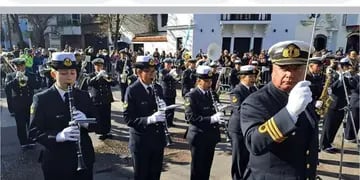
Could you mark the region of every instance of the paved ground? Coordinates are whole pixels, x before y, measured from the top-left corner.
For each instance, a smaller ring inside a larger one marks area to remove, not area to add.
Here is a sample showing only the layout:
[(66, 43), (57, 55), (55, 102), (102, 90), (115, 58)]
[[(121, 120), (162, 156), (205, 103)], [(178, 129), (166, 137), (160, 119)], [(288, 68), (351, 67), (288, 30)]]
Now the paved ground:
[[(112, 107), (112, 132), (115, 136), (110, 140), (101, 141), (93, 134), (91, 134), (96, 151), (96, 161), (94, 169), (94, 180), (132, 179), (132, 165), (127, 146), (128, 136), (128, 129), (123, 123), (121, 109), (122, 103), (116, 100)], [(20, 150), (16, 134), (15, 120), (9, 116), (6, 104), (6, 100), (3, 96), (3, 91), (1, 91), (2, 95), (0, 100), (1, 144), (1, 179), (8, 180), (43, 180), (42, 176), (40, 166), (37, 162), (40, 146), (33, 150), (29, 150), (24, 152)], [(175, 119), (176, 128), (170, 128), (171, 135), (175, 145), (166, 148), (163, 170), (161, 179), (182, 180), (189, 179), (190, 165), (190, 155), (187, 142), (182, 138), (187, 126), (183, 121), (184, 117), (183, 108), (176, 110)], [(223, 136), (222, 142), (217, 145), (211, 173), (210, 179), (215, 180), (226, 180), (230, 179), (231, 155), (231, 148)], [(350, 180), (358, 180), (360, 172), (360, 157), (355, 144), (349, 143), (345, 143), (345, 149), (343, 169), (343, 179)], [(320, 154), (320, 164), (318, 167), (318, 173), (322, 179), (327, 180), (337, 179), (339, 170), (339, 164), (340, 154), (329, 154), (322, 152)], [(341, 146), (341, 132), (342, 128), (340, 128), (334, 144), (337, 148)], [(178, 91), (177, 103), (182, 105), (182, 99)], [(118, 91), (114, 91), (114, 95), (116, 99), (120, 99), (120, 95)], [(226, 96), (222, 96), (222, 101), (225, 101)]]

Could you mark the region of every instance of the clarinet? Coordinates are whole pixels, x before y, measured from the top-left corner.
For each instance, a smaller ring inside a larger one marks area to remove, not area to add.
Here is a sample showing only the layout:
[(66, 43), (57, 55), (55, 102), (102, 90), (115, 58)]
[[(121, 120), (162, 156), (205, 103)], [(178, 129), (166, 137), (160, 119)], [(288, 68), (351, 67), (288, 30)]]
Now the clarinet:
[[(77, 149), (77, 171), (85, 170), (86, 168), (86, 166), (84, 162), (81, 145), (81, 134), (80, 137), (76, 143)], [(71, 121), (73, 121), (73, 113), (76, 109), (74, 105), (73, 90), (73, 88), (71, 84), (68, 85), (68, 90), (69, 106)], [(80, 130), (80, 123), (74, 123), (70, 125), (77, 126)]]
[[(157, 109), (160, 111), (165, 111), (166, 105), (167, 104), (160, 103), (160, 99), (161, 100), (157, 93), (157, 91), (154, 85), (155, 83), (155, 81), (152, 85), (152, 89), (154, 90), (154, 94), (157, 106)], [(165, 127), (164, 129), (166, 141), (166, 146), (169, 146), (173, 144), (173, 140), (172, 142), (171, 136), (168, 130), (167, 120), (165, 119), (164, 123)]]
[[(215, 94), (210, 88), (209, 92), (210, 90), (212, 100), (213, 102), (213, 106), (215, 109), (216, 113), (220, 111), (218, 107), (219, 102), (217, 100), (216, 102)], [(224, 120), (223, 123), (221, 123), (224, 127), (224, 132), (226, 136), (226, 142), (230, 142), (231, 137), (230, 137), (228, 129), (228, 122)]]

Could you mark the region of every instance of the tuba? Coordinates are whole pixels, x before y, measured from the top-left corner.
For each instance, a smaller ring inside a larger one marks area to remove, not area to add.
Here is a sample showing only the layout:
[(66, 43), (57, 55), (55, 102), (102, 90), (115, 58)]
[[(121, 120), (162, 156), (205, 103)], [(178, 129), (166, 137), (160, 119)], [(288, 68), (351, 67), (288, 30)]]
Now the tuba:
[(211, 45), (210, 43), (207, 49), (207, 54), (208, 58), (212, 61), (217, 61), (218, 59), (221, 55), (221, 49), (219, 45), (215, 43), (211, 43)]

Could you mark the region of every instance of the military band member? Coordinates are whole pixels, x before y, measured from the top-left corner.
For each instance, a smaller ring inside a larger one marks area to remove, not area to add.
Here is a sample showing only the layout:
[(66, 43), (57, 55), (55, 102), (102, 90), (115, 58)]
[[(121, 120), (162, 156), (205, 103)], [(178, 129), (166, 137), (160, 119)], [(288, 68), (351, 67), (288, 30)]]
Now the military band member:
[(322, 61), (322, 57), (313, 57), (309, 59), (308, 73), (306, 75), (306, 80), (310, 81), (311, 82), (310, 89), (312, 93), (312, 96), (313, 104), (316, 108), (316, 106), (315, 102), (320, 98), (322, 92), (323, 86), (324, 78), (321, 72)]
[(25, 59), (20, 58), (12, 59), (12, 63), (16, 66), (16, 71), (11, 73), (7, 74), (6, 79), (6, 84), (5, 89), (7, 97), (11, 99), (12, 106), (15, 118), (17, 130), (17, 135), (22, 149), (26, 149), (34, 146), (35, 145), (33, 141), (29, 139), (28, 134), (28, 130), (30, 118), (30, 108), (35, 89), (39, 88), (39, 84), (37, 82), (34, 74), (25, 71)]
[[(355, 134), (359, 132), (359, 116), (360, 112), (359, 107), (359, 103), (360, 95), (359, 97), (360, 87), (360, 81), (359, 83), (360, 75), (360, 71), (358, 70), (357, 69), (357, 74), (356, 74), (352, 77), (351, 77), (349, 85), (350, 85), (351, 93), (350, 100), (350, 104), (352, 116), (354, 121), (354, 125), (350, 118), (347, 119), (345, 130), (345, 137), (346, 141), (355, 143), (354, 142), (357, 140)], [(359, 63), (358, 65), (358, 69), (359, 69), (360, 65)], [(354, 132), (355, 130), (356, 132), (356, 133)]]
[[(4, 80), (5, 88), (5, 94), (7, 95), (6, 98), (7, 102), (8, 110), (11, 116), (15, 116), (12, 104), (12, 98), (7, 94), (11, 94), (11, 90), (10, 88), (6, 88), (6, 81), (7, 73), (12, 72), (10, 65), (13, 63), (11, 63), (14, 56), (15, 55), (11, 52), (10, 52), (8, 53), (7, 53), (3, 56), (1, 56), (1, 65), (2, 63), (1, 69), (2, 73), (1, 75), (1, 79), (2, 83)], [(7, 62), (9, 63), (6, 63)]]
[(104, 68), (104, 60), (101, 58), (95, 58), (92, 62), (94, 66), (95, 71), (89, 75), (89, 79), (87, 84), (89, 85), (89, 90), (90, 96), (95, 107), (97, 116), (97, 123), (98, 127), (96, 133), (99, 134), (99, 139), (103, 140), (107, 138), (111, 138), (112, 134), (110, 133), (111, 129), (111, 103), (114, 102), (113, 95), (110, 87), (117, 85), (117, 81), (111, 78), (106, 72)]
[(158, 110), (155, 98), (155, 93), (161, 99), (163, 99), (163, 95), (161, 86), (157, 84), (153, 85), (156, 73), (154, 59), (148, 56), (138, 56), (135, 64), (136, 74), (140, 78), (127, 88), (125, 98), (124, 107), (124, 120), (130, 128), (129, 146), (133, 161), (134, 171), (134, 180), (156, 180), (160, 179), (163, 159), (164, 148), (166, 144), (164, 127), (164, 122), (166, 119), (164, 111)]
[[(92, 131), (96, 128), (96, 124), (82, 124), (80, 129), (76, 126), (69, 126), (70, 120), (82, 120), (88, 118), (94, 117), (94, 108), (88, 93), (84, 91), (74, 88), (72, 93), (76, 110), (73, 110), (73, 119), (71, 119), (69, 105), (68, 85), (74, 85), (76, 78), (76, 65), (74, 54), (65, 52), (56, 52), (52, 54), (51, 65), (52, 69), (51, 73), (55, 80), (54, 85), (47, 89), (35, 95), (31, 107), (30, 137), (43, 146), (39, 159), (45, 180), (53, 180), (76, 179), (89, 180), (93, 179), (94, 149), (88, 132)], [(87, 169), (81, 171), (77, 171), (77, 147), (76, 142), (81, 138), (82, 155)]]
[(340, 60), (340, 66), (336, 72), (336, 76), (334, 76), (335, 80), (330, 86), (331, 91), (330, 95), (333, 101), (328, 109), (327, 114), (325, 114), (322, 135), (320, 141), (320, 148), (324, 151), (328, 153), (335, 153), (340, 151), (332, 145), (334, 139), (344, 117), (344, 113), (345, 113), (343, 108), (347, 105), (347, 102), (343, 84), (343, 79), (345, 83), (348, 90), (350, 96), (350, 90), (349, 79), (350, 81), (352, 67), (348, 58), (344, 58)]
[(182, 94), (183, 98), (186, 94), (186, 93), (190, 92), (191, 89), (195, 87), (196, 79), (196, 59), (190, 59), (187, 61), (188, 65), (187, 69), (183, 72), (182, 78), (181, 81), (182, 79), (181, 85), (182, 83)]
[(240, 70), (240, 69), (242, 62), (240, 59), (236, 59), (234, 62), (235, 66), (231, 71), (230, 76), (230, 81), (231, 89), (234, 89), (235, 87), (240, 81), (238, 77), (238, 73)]
[[(164, 100), (167, 106), (174, 104), (175, 104), (176, 96), (176, 87), (178, 76), (177, 72), (176, 74), (176, 69), (171, 69), (172, 67), (172, 59), (168, 58), (167, 58), (163, 60), (164, 66), (164, 70), (163, 68), (160, 72), (160, 83), (162, 87), (164, 96)], [(166, 111), (166, 115), (167, 125), (170, 127), (175, 126), (173, 122), (174, 116), (174, 109), (171, 109)]]
[(127, 56), (125, 51), (123, 49), (121, 52), (120, 50), (120, 55), (119, 59), (116, 63), (116, 68), (115, 66), (116, 71), (119, 75), (118, 81), (119, 81), (120, 88), (121, 92), (121, 101), (124, 102), (125, 93), (128, 86), (129, 85), (128, 81), (129, 75), (130, 77), (133, 73), (131, 59)]
[(267, 179), (271, 180), (288, 179), (315, 179), (318, 159), (318, 120), (315, 115), (314, 108), (309, 104), (312, 100), (312, 94), (309, 87), (310, 82), (303, 81), (310, 47), (308, 43), (293, 40), (295, 41), (285, 41), (277, 43), (270, 48), (269, 53), (273, 68), (272, 71), (272, 81), (259, 90), (247, 97), (241, 106), (240, 113), (240, 123), (246, 146), (250, 153), (248, 166), (244, 174), (243, 179)]
[(229, 121), (228, 130), (231, 138), (232, 152), (232, 159), (231, 176), (233, 180), (238, 180), (242, 179), (244, 173), (249, 159), (249, 153), (245, 145), (243, 133), (242, 134), (240, 123), (240, 112), (241, 104), (249, 95), (258, 89), (254, 86), (257, 73), (257, 71), (254, 66), (250, 65), (246, 65), (241, 67), (239, 72), (240, 82), (230, 93), (230, 100), (233, 107), (231, 117)]
[(195, 89), (186, 94), (185, 99), (185, 117), (190, 123), (187, 135), (187, 139), (190, 146), (192, 160), (191, 161), (191, 180), (202, 180), (209, 179), (213, 158), (216, 144), (220, 141), (219, 122), (223, 121), (224, 116), (224, 112), (216, 112), (211, 94), (212, 74), (211, 68), (207, 66), (199, 66), (196, 70), (197, 78), (197, 85)]

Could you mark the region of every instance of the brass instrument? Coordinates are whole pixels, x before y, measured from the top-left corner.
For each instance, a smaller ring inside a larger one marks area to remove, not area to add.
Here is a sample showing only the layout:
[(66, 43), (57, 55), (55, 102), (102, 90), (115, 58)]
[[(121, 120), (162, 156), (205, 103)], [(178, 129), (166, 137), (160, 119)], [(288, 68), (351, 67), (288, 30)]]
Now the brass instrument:
[(102, 76), (104, 80), (108, 81), (106, 82), (111, 82), (112, 81), (112, 77), (105, 71), (104, 75)]
[[(69, 103), (70, 116), (71, 120), (69, 123), (69, 125), (73, 126), (77, 126), (80, 130), (82, 122), (83, 123), (96, 123), (96, 119), (94, 118), (89, 118), (82, 120), (74, 120), (73, 116), (73, 112), (76, 111), (75, 104), (74, 106), (73, 88), (71, 84), (68, 84), (68, 92), (67, 90)], [(77, 171), (85, 170), (87, 168), (84, 161), (82, 152), (81, 141), (81, 134), (80, 136), (80, 137), (76, 143), (77, 153)], [(81, 131), (79, 132), (81, 133)]]
[(126, 70), (127, 66), (127, 63), (128, 59), (126, 58), (125, 58), (124, 62), (125, 60), (121, 75), (120, 76), (121, 83), (125, 84), (127, 81), (127, 77), (128, 71)]
[[(162, 103), (160, 103), (161, 100), (157, 93), (157, 91), (154, 85), (155, 84), (155, 80), (154, 83), (151, 85), (153, 90), (157, 106), (159, 112), (160, 111), (165, 111), (167, 109), (166, 104)], [(167, 120), (165, 119), (164, 123), (165, 127), (164, 129), (166, 141), (166, 146), (169, 146), (173, 144), (173, 142), (171, 138), (171, 136), (168, 130)]]
[(19, 76), (16, 78), (18, 78), (19, 86), (21, 87), (25, 87), (27, 84), (27, 75), (26, 77), (25, 72), (20, 72), (19, 70)]
[(88, 79), (89, 77), (87, 73), (86, 74), (86, 69), (85, 69), (87, 65), (88, 61), (86, 60), (82, 61), (82, 62), (79, 74), (77, 79), (77, 83), (75, 85), (76, 88), (82, 89), (83, 87), (83, 86)]
[(320, 108), (316, 108), (315, 110), (318, 115), (323, 116), (327, 113), (328, 109), (333, 101), (332, 97), (330, 95), (328, 90), (331, 84), (331, 75), (332, 71), (330, 71), (330, 72), (326, 74), (326, 80), (324, 85), (323, 90), (319, 99), (319, 100), (323, 102), (322, 106)]
[(6, 63), (4, 64), (5, 66), (4, 71), (5, 69), (5, 73), (16, 72), (16, 68), (12, 65), (14, 64), (12, 64), (8, 61), (6, 57), (2, 56), (1, 58), (2, 62)]

